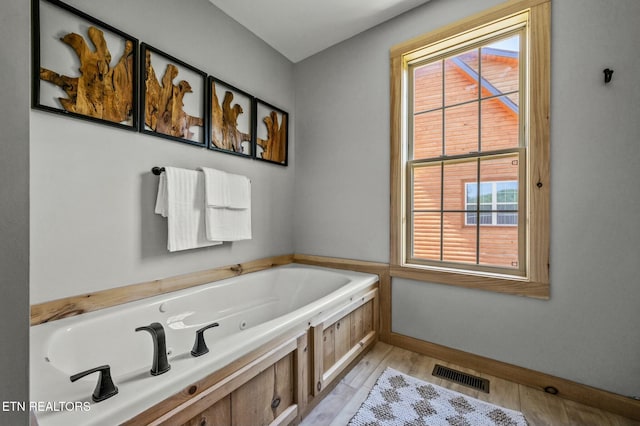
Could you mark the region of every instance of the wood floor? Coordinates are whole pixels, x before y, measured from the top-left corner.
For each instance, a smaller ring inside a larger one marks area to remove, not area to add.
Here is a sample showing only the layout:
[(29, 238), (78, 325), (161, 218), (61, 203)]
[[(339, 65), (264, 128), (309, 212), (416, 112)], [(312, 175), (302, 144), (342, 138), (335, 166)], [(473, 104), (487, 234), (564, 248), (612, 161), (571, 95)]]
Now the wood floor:
[[(409, 375), (496, 405), (522, 412), (531, 426), (549, 425), (604, 426), (623, 426), (640, 425), (639, 422), (550, 395), (541, 391), (461, 367), (379, 342), (339, 383), (327, 397), (314, 408), (302, 422), (302, 426), (345, 426), (365, 399), (379, 376), (387, 366)], [(485, 378), (490, 380), (490, 394), (481, 392), (435, 377), (431, 374), (436, 363)]]

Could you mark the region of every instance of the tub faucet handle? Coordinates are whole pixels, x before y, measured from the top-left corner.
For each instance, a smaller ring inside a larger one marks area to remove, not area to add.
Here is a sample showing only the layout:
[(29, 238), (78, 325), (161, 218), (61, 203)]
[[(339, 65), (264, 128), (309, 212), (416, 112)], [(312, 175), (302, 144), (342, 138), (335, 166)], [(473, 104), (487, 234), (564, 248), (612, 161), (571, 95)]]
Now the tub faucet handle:
[(170, 370), (171, 367), (168, 361), (167, 357), (166, 342), (164, 328), (160, 323), (154, 322), (148, 326), (144, 326), (136, 328), (135, 331), (148, 331), (151, 335), (154, 345), (154, 353), (150, 373), (155, 376), (162, 374)]
[(219, 326), (217, 322), (208, 325), (196, 331), (196, 340), (193, 347), (191, 351), (192, 356), (197, 357), (205, 354), (209, 352), (209, 350), (204, 339), (204, 331), (211, 328)]
[(75, 374), (69, 377), (72, 383), (92, 373), (99, 372), (98, 382), (92, 395), (92, 400), (95, 402), (100, 402), (109, 398), (117, 394), (119, 389), (114, 384), (111, 377), (109, 364), (98, 367)]

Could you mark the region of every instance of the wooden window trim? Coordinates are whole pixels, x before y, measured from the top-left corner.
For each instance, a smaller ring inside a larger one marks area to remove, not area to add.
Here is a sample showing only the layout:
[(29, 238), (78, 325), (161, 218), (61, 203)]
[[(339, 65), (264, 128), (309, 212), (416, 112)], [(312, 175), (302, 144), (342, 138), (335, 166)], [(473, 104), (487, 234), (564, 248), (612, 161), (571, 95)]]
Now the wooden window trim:
[[(550, 147), (549, 140), (550, 88), (550, 0), (512, 0), (493, 8), (395, 46), (390, 50), (391, 128), (391, 147), (390, 272), (391, 276), (544, 299), (549, 299), (549, 247), (550, 243), (549, 174)], [(407, 95), (406, 73), (408, 62), (426, 54), (437, 44), (440, 52), (447, 41), (464, 34), (470, 34), (479, 28), (490, 28), (497, 23), (500, 27), (512, 17), (528, 11), (528, 32), (532, 42), (527, 53), (528, 91), (528, 117), (525, 125), (528, 131), (529, 147), (527, 170), (527, 188), (528, 212), (526, 252), (527, 271), (524, 277), (440, 267), (429, 267), (407, 263), (405, 249), (405, 161), (406, 132), (404, 117), (405, 100)]]

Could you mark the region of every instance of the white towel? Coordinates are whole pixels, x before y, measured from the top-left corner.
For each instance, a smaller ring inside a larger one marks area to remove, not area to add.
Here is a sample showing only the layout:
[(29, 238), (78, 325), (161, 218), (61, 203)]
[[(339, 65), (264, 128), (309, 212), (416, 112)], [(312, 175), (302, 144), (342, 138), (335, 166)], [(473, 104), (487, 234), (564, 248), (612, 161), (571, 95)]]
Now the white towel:
[(209, 207), (229, 207), (231, 195), (229, 192), (229, 187), (227, 177), (227, 173), (216, 169), (208, 168), (198, 168), (204, 173), (205, 179), (205, 195), (206, 205)]
[(170, 167), (165, 167), (165, 172), (160, 175), (155, 212), (167, 218), (168, 226), (168, 238), (167, 247), (170, 252), (195, 248), (223, 244), (220, 240), (208, 240), (206, 236), (204, 193), (204, 176), (201, 172)]
[(207, 197), (206, 218), (206, 239), (217, 241), (234, 241), (252, 239), (251, 222), (251, 182), (246, 176), (232, 174), (213, 169), (202, 168), (205, 178), (205, 193)]
[(247, 177), (240, 175), (227, 173), (227, 185), (229, 197), (229, 203), (228, 208), (233, 209), (247, 209), (250, 207), (251, 195), (251, 182)]

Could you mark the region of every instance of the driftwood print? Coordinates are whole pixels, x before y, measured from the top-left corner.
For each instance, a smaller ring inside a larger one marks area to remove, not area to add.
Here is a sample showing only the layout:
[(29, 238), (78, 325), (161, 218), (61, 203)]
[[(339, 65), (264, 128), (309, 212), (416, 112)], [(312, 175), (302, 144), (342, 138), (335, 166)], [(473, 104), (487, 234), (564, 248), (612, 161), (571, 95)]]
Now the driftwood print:
[(246, 141), (251, 141), (251, 135), (238, 130), (237, 120), (239, 115), (243, 113), (243, 108), (238, 104), (232, 105), (234, 94), (226, 90), (221, 107), (219, 101), (216, 91), (215, 83), (211, 82), (212, 94), (212, 108), (211, 113), (212, 143), (218, 148), (236, 152), (243, 152), (242, 143)]
[(278, 113), (275, 111), (271, 111), (269, 115), (263, 118), (263, 122), (267, 129), (267, 139), (257, 138), (257, 144), (263, 148), (262, 158), (268, 160), (283, 163), (286, 159), (287, 137), (287, 116), (282, 113), (282, 121), (279, 126), (278, 119)]
[(67, 111), (119, 123), (129, 120), (132, 116), (134, 107), (133, 102), (133, 42), (126, 40), (124, 52), (115, 67), (111, 68), (111, 57), (103, 32), (92, 25), (88, 30), (88, 35), (96, 50), (91, 50), (83, 37), (75, 33), (70, 33), (61, 38), (61, 41), (69, 45), (76, 53), (80, 61), (80, 77), (72, 77), (61, 75), (44, 67), (40, 67), (40, 79), (50, 82), (62, 88), (69, 98), (58, 98), (62, 106)]
[(203, 126), (203, 119), (188, 115), (183, 109), (184, 105), (183, 100), (185, 94), (193, 92), (191, 86), (186, 80), (182, 80), (175, 86), (172, 81), (177, 77), (179, 72), (176, 66), (172, 64), (168, 64), (160, 84), (151, 63), (151, 52), (147, 49), (145, 61), (145, 73), (146, 77), (145, 84), (146, 89), (145, 98), (145, 125), (155, 132), (187, 139), (191, 139), (195, 134), (189, 130), (193, 126)]

